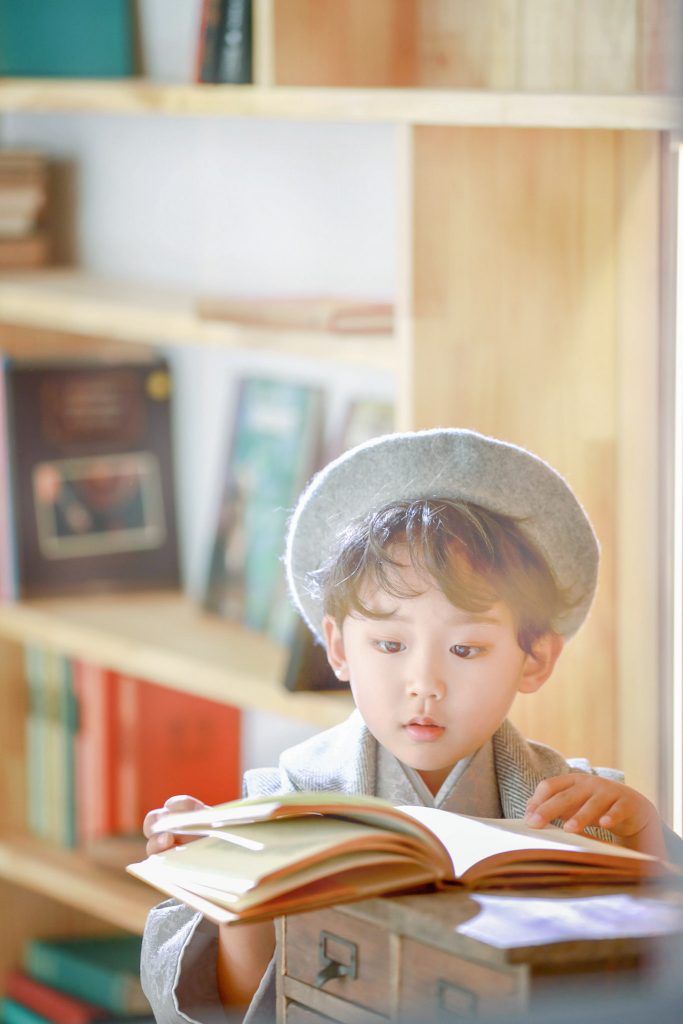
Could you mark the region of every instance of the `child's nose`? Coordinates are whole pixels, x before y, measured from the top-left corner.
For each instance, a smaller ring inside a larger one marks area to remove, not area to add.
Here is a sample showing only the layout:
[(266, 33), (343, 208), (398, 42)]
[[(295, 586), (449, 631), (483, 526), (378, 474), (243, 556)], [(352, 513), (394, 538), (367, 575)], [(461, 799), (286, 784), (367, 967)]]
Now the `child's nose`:
[(408, 685), (409, 696), (425, 700), (428, 699), (439, 700), (443, 698), (446, 689), (442, 675), (435, 666), (424, 665), (415, 668)]

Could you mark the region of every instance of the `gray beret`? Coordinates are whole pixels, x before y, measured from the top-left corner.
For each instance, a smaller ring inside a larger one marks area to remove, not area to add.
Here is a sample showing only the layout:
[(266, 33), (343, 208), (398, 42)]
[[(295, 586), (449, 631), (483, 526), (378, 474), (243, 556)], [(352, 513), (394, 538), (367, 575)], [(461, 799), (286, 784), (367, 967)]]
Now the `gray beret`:
[(567, 590), (575, 604), (554, 628), (567, 639), (577, 631), (590, 609), (596, 587), (599, 549), (591, 523), (566, 481), (549, 464), (524, 449), (472, 431), (452, 428), (389, 434), (361, 444), (332, 461), (315, 476), (301, 496), (289, 524), (285, 560), (288, 585), (293, 600), (312, 632), (322, 639), (323, 609), (307, 577), (333, 555), (341, 534), (348, 525), (394, 501), (428, 498), (447, 498), (475, 503), (493, 512), (521, 519), (520, 527), (545, 558), (559, 586)]

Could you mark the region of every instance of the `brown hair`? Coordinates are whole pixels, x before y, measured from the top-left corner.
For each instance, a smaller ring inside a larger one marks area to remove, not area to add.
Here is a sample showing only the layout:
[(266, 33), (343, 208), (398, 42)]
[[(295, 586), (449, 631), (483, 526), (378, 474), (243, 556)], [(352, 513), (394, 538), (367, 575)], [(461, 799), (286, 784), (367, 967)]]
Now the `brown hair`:
[(322, 600), (324, 609), (340, 624), (352, 610), (371, 618), (386, 617), (365, 607), (360, 598), (361, 585), (369, 579), (387, 593), (398, 598), (416, 597), (421, 591), (407, 587), (399, 572), (405, 563), (397, 559), (397, 547), (406, 548), (411, 566), (428, 585), (433, 581), (454, 606), (473, 612), (484, 611), (499, 599), (509, 606), (515, 618), (519, 648), (530, 654), (536, 640), (553, 629), (553, 623), (572, 606), (568, 594), (559, 587), (543, 555), (525, 535), (518, 520), (465, 501), (429, 498), (391, 503), (347, 528), (340, 538), (336, 554), (308, 578), (311, 586)]

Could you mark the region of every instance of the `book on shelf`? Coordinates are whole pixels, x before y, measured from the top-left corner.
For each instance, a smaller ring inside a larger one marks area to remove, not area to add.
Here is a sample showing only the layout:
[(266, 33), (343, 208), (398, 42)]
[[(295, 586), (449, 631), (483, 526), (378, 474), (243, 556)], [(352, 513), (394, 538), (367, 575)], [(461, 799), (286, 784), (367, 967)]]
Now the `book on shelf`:
[[(308, 691), (349, 690), (349, 683), (338, 680), (328, 662), (325, 647), (315, 639), (303, 621), (298, 616), (288, 644), (289, 651), (283, 682), (284, 688), (292, 692)], [(380, 399), (355, 397), (349, 400), (343, 413), (340, 431), (328, 454), (328, 460), (336, 457), (344, 451), (372, 438), (393, 430), (394, 412), (393, 403)]]
[(12, 529), (16, 545), (16, 596), (24, 597), (152, 587), (178, 587), (179, 581), (171, 416), (171, 376), (165, 359), (115, 363), (75, 358), (55, 360), (5, 359), (4, 371), (7, 445), (10, 459), (9, 488), (12, 493)]
[(132, 935), (98, 935), (84, 937), (49, 939), (29, 939), (24, 948), (23, 970), (35, 979), (85, 1001), (96, 1004), (114, 1015), (149, 1015), (151, 1010), (140, 983), (141, 937)]
[(201, 83), (246, 84), (252, 82), (252, 0), (203, 0), (196, 60), (196, 80)]
[(131, 75), (134, 70), (134, 32), (132, 0), (109, 0), (105, 3), (94, 4), (89, 0), (25, 0), (0, 0), (0, 76), (116, 78)]
[(215, 295), (198, 298), (196, 305), (196, 311), (199, 318), (231, 322), (250, 326), (286, 330), (318, 331), (342, 334), (367, 334), (390, 335), (394, 327), (394, 306), (388, 302), (325, 296), (275, 297), (269, 296), (248, 298)]
[(286, 524), (291, 508), (305, 483), (318, 465), (323, 424), (323, 396), (321, 390), (289, 381), (254, 377), (242, 380), (239, 386), (231, 440), (223, 471), (223, 489), (219, 500), (202, 604), (209, 611), (240, 622), (252, 629), (268, 632), (277, 640), (287, 643), (295, 622), (294, 611), (286, 596), (281, 558), (284, 547)]
[(680, 874), (679, 870), (656, 858), (551, 826), (536, 831), (518, 820), (476, 818), (427, 807), (395, 807), (380, 798), (321, 792), (300, 792), (241, 800), (192, 812), (165, 815), (157, 821), (156, 830), (200, 838), (128, 866), (128, 872), (220, 923), (258, 920), (391, 893), (456, 886), (472, 888), (523, 887), (586, 884), (619, 884)]
[[(28, 818), (31, 831), (64, 846), (100, 850), (100, 861), (105, 861), (104, 839), (120, 838), (123, 845), (140, 832), (147, 810), (162, 805), (173, 792), (192, 792), (208, 804), (241, 792), (240, 753), (241, 719), (239, 709), (193, 694), (177, 691), (29, 644), (25, 657), (28, 693), (27, 740)], [(112, 859), (123, 859), (111, 849)]]
[(29, 1024), (33, 1024), (32, 1019), (20, 1014), (19, 1008), (37, 1016), (36, 1024), (43, 1020), (51, 1021), (55, 1024), (96, 1024), (101, 1021), (110, 1020), (112, 1016), (110, 1011), (94, 1003), (90, 1003), (67, 993), (54, 986), (46, 984), (20, 970), (12, 970), (7, 978), (5, 988), (5, 997), (12, 1003), (5, 1002), (3, 1006), (4, 1012), (3, 1018), (6, 1024), (20, 1024), (24, 1020)]
[(77, 842), (77, 817), (75, 787), (75, 753), (79, 720), (70, 659), (59, 653), (30, 644), (25, 647), (25, 669), (28, 691), (27, 737), (28, 821), (33, 832), (65, 847), (74, 847)]
[(241, 762), (240, 745), (241, 715), (239, 709), (189, 693), (164, 687), (151, 682), (120, 674), (117, 680), (117, 740), (118, 810), (117, 833), (140, 833), (146, 812), (162, 805), (172, 793), (189, 792), (209, 805), (224, 798), (225, 794), (236, 796), (241, 792)]

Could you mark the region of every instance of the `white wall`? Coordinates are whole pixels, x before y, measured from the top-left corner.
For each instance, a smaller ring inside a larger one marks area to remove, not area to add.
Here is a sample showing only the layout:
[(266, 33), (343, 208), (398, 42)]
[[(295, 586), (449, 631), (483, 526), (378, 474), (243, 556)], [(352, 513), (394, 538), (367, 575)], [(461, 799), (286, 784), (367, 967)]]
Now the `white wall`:
[[(397, 209), (395, 135), (390, 126), (73, 114), (7, 114), (0, 120), (1, 145), (36, 147), (76, 167), (75, 241), (80, 264), (103, 274), (209, 292), (292, 294), (334, 293), (391, 299), (396, 289)], [(168, 349), (176, 371), (176, 429), (178, 492), (183, 570), (188, 591), (196, 595), (200, 591), (232, 413), (232, 398), (237, 377), (250, 371), (281, 374), (321, 384), (327, 389), (331, 425), (339, 416), (345, 397), (353, 393), (392, 398), (393, 375), (348, 370), (332, 364), (279, 359), (272, 355), (220, 352), (190, 345)], [(190, 80), (193, 66), (198, 0), (141, 0), (141, 26), (147, 66), (155, 79), (167, 81)], [(313, 730), (264, 715), (246, 714), (244, 735), (245, 767), (272, 761), (279, 749)]]

